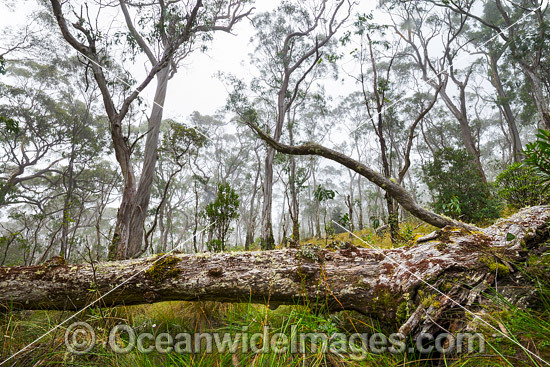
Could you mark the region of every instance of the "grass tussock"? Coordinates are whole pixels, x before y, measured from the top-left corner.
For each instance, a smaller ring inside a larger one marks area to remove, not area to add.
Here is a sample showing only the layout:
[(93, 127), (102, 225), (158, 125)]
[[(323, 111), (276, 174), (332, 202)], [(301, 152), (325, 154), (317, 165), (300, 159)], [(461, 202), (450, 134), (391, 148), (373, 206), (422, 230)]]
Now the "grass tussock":
[(419, 237), (437, 230), (437, 228), (424, 222), (408, 221), (400, 225), (399, 242), (393, 245), (391, 239), (388, 229), (377, 232), (369, 227), (359, 231), (354, 231), (353, 235), (347, 232), (331, 235), (324, 237), (313, 237), (302, 239), (300, 242), (301, 245), (310, 244), (324, 247), (332, 242), (349, 242), (356, 247), (389, 249), (396, 246), (409, 245), (413, 244), (415, 239)]

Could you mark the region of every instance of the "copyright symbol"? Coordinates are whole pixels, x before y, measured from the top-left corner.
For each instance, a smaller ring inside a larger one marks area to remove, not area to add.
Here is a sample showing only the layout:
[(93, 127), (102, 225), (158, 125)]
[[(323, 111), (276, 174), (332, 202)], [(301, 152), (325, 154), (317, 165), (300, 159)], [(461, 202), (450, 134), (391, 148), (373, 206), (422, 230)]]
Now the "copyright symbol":
[(64, 339), (66, 347), (71, 353), (78, 354), (84, 354), (91, 350), (95, 346), (96, 340), (95, 333), (93, 329), (88, 323), (84, 322), (75, 322), (69, 326), (66, 330)]

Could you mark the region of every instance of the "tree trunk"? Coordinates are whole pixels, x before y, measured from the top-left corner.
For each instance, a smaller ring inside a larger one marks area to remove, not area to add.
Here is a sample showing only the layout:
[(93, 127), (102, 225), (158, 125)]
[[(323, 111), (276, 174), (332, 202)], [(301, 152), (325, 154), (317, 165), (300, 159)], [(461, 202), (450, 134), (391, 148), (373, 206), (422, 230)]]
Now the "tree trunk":
[[(151, 189), (156, 167), (158, 138), (168, 80), (171, 76), (170, 71), (176, 72), (178, 58), (177, 53), (181, 46), (188, 42), (199, 30), (194, 27), (199, 15), (199, 9), (203, 6), (202, 1), (196, 1), (186, 20), (186, 25), (174, 33), (166, 34), (167, 27), (161, 27), (157, 46), (161, 47), (162, 58), (157, 59), (146, 41), (136, 29), (125, 2), (120, 0), (120, 8), (123, 12), (127, 27), (137, 46), (147, 57), (151, 65), (145, 79), (131, 92), (125, 97), (118, 109), (115, 104), (111, 87), (100, 64), (103, 57), (96, 47), (96, 37), (91, 35), (96, 31), (88, 28), (91, 24), (74, 23), (72, 27), (80, 33), (76, 38), (70, 31), (62, 9), (62, 3), (58, 0), (51, 0), (52, 10), (64, 39), (77, 51), (90, 60), (89, 66), (92, 70), (100, 91), (110, 126), (110, 131), (116, 158), (119, 164), (124, 183), (121, 202), (117, 215), (117, 220), (109, 250), (109, 259), (117, 259), (134, 257), (144, 252), (141, 247), (145, 220), (150, 199)], [(132, 147), (123, 129), (122, 123), (139, 93), (145, 89), (155, 77), (158, 81), (153, 106), (149, 120), (143, 160), (143, 165), (139, 178), (139, 186), (131, 161)], [(238, 11), (230, 12), (217, 18), (229, 21), (227, 26), (216, 25), (215, 22), (202, 30), (220, 30), (229, 32), (234, 24), (251, 12), (242, 12)], [(86, 44), (79, 41), (80, 36), (86, 40)]]
[[(287, 195), (283, 195), (283, 199), (281, 207), (281, 212), (280, 217), (278, 242), (281, 244), (285, 245), (286, 244), (287, 236), (287, 222), (288, 224), (285, 208), (287, 200)], [(283, 191), (286, 192), (288, 191), (287, 185), (283, 183), (284, 185)]]
[(466, 149), (473, 159), (473, 162), (476, 166), (482, 178), (483, 182), (487, 183), (486, 177), (480, 158), (480, 153), (475, 144), (470, 127), (467, 115), (467, 107), (465, 91), (466, 85), (465, 83), (457, 84), (459, 88), (460, 94), (459, 98), (460, 102), (460, 109), (456, 107), (452, 100), (447, 94), (445, 89), (446, 85), (441, 88), (440, 93), (447, 107), (455, 117), (459, 123), (461, 130), (461, 134), (462, 140)]
[(349, 228), (350, 233), (349, 234), (349, 239), (352, 240), (354, 235), (353, 234), (354, 230), (353, 221), (353, 198), (348, 194), (345, 200), (346, 205), (348, 208)]
[(272, 206), (273, 184), (273, 160), (275, 153), (275, 149), (268, 147), (265, 162), (265, 166), (263, 188), (262, 224), (261, 235), (261, 248), (264, 250), (269, 250), (274, 248), (274, 241), (272, 221)]
[(260, 175), (260, 163), (258, 160), (258, 164), (256, 172), (250, 205), (249, 214), (244, 248), (248, 251), (250, 249), (250, 245), (254, 242), (255, 222), (256, 222), (255, 206), (256, 196), (258, 189), (258, 182)]
[[(348, 170), (350, 181), (349, 190), (350, 192), (346, 199), (346, 204), (348, 207), (348, 215), (350, 222), (350, 231), (355, 231), (354, 218), (353, 214), (354, 214), (353, 206), (355, 205), (354, 188), (354, 175), (351, 174), (351, 170)], [(361, 227), (359, 227), (360, 231)]]
[(489, 52), (488, 56), (489, 58), (493, 84), (497, 92), (498, 97), (497, 104), (501, 109), (509, 128), (509, 134), (512, 143), (513, 159), (514, 162), (522, 162), (522, 145), (517, 126), (515, 121), (515, 117), (510, 106), (510, 104), (502, 83), (498, 69), (498, 57), (493, 52)]
[[(383, 120), (384, 105), (385, 101), (383, 95), (382, 98), (378, 97), (378, 92), (376, 92), (377, 98), (377, 107), (378, 125), (376, 131), (378, 138), (381, 156), (382, 167), (383, 169), (383, 174), (386, 179), (391, 179), (391, 162), (388, 158), (386, 142), (384, 135), (384, 118)], [(390, 192), (386, 189), (385, 196), (386, 204), (388, 212), (387, 222), (390, 228), (390, 235), (392, 243), (396, 244), (398, 240), (399, 232), (398, 213), (395, 209), (394, 198)], [(374, 82), (374, 88), (377, 88), (377, 80), (375, 77)]]
[[(290, 193), (289, 204), (289, 213), (292, 223), (292, 240), (298, 242), (300, 239), (300, 232), (299, 211), (298, 190), (296, 186), (297, 177), (296, 176), (296, 162), (294, 156), (290, 156), (289, 159), (290, 163), (289, 182)], [(288, 125), (290, 144), (294, 145), (293, 127), (293, 123), (289, 122)]]
[(73, 123), (72, 130), (71, 153), (70, 152), (69, 162), (66, 173), (63, 176), (64, 185), (66, 189), (64, 201), (63, 210), (61, 241), (60, 255), (68, 259), (69, 235), (69, 226), (72, 219), (71, 216), (72, 199), (74, 186), (74, 171), (75, 149), (75, 129), (76, 131), (75, 123)]
[(364, 226), (363, 219), (363, 203), (362, 192), (361, 177), (359, 176), (357, 180), (358, 194), (359, 198), (358, 207), (359, 212), (358, 217), (358, 230), (362, 230)]
[(197, 240), (197, 236), (199, 217), (199, 194), (197, 188), (197, 180), (195, 179), (193, 184), (195, 200), (194, 207), (194, 213), (193, 234), (193, 248), (195, 253), (198, 253)]
[(542, 82), (540, 78), (537, 73), (533, 71), (529, 66), (522, 65), (522, 69), (532, 82), (533, 86), (532, 92), (534, 101), (542, 123), (544, 129), (550, 130), (550, 108), (548, 105), (548, 101), (544, 95), (544, 87)]
[[(268, 145), (265, 163), (265, 169), (263, 191), (263, 200), (264, 198), (262, 213), (261, 249), (265, 250), (270, 250), (275, 248), (275, 242), (273, 233), (272, 216), (273, 184), (273, 160), (276, 152), (274, 148)], [(289, 76), (286, 75), (278, 95), (277, 109), (276, 126), (275, 126), (273, 138), (277, 141), (281, 138), (285, 115), (287, 110), (287, 106), (285, 102), (285, 95), (288, 88)]]
[[(315, 206), (315, 231), (317, 238), (321, 238), (322, 236), (320, 222), (320, 203), (318, 200), (314, 199), (313, 201)], [(311, 168), (312, 172), (313, 186), (313, 190), (311, 191), (315, 191), (317, 187), (316, 175), (315, 174), (317, 167), (313, 164)], [(310, 195), (310, 200), (313, 196), (315, 195)]]
[(159, 135), (163, 114), (163, 108), (167, 91), (170, 68), (166, 67), (156, 74), (157, 84), (151, 115), (148, 120), (147, 131), (148, 131), (145, 143), (143, 162), (139, 183), (130, 214), (128, 243), (125, 258), (131, 258), (141, 253), (142, 249), (144, 226), (147, 215), (155, 173), (156, 164), (158, 156), (157, 151)]
[(388, 212), (387, 223), (389, 227), (390, 231), (390, 237), (393, 244), (397, 244), (399, 237), (399, 219), (398, 206), (394, 205), (394, 199), (389, 195), (387, 190), (385, 194), (386, 205)]
[[(545, 129), (550, 129), (550, 104), (547, 97), (544, 92), (545, 90), (540, 76), (545, 74), (542, 57), (546, 49), (543, 43), (539, 43), (538, 46), (531, 49), (526, 54), (523, 49), (518, 49), (518, 45), (514, 39), (521, 37), (517, 24), (521, 24), (502, 2), (501, 0), (496, 0), (495, 5), (502, 18), (496, 23), (490, 23), (474, 15), (468, 11), (454, 3), (449, 8), (454, 11), (467, 16), (472, 19), (475, 19), (495, 31), (501, 39), (510, 50), (512, 56), (512, 60), (516, 62), (528, 79), (530, 79), (533, 85), (532, 92), (532, 97), (535, 103), (541, 122)], [(546, 26), (544, 1), (533, 1), (530, 5), (534, 8), (530, 13), (534, 14), (536, 21), (530, 20), (532, 29), (536, 30), (540, 39), (544, 39)], [(516, 9), (527, 10), (518, 5)], [(496, 24), (502, 22), (502, 24)]]
[[(549, 206), (540, 206), (527, 209), (480, 232), (471, 233), (461, 229), (443, 228), (414, 246), (380, 250), (351, 247), (334, 251), (307, 247), (261, 252), (244, 252), (190, 255), (180, 254), (87, 265), (66, 265), (60, 257), (51, 259), (43, 265), (0, 268), (0, 303), (4, 303), (12, 309), (80, 309), (103, 295), (97, 305), (106, 307), (175, 300), (195, 301), (210, 300), (225, 302), (255, 302), (276, 306), (280, 304), (294, 304), (306, 298), (315, 306), (315, 301), (333, 311), (348, 309), (374, 316), (387, 323), (400, 322), (403, 334), (420, 331), (429, 332), (430, 328), (447, 327), (464, 312), (458, 305), (474, 310), (486, 303), (481, 293), (495, 285), (498, 277), (498, 290), (508, 301), (525, 307), (531, 305), (537, 292), (535, 287), (528, 287), (527, 278), (513, 266), (548, 249), (541, 245), (548, 237)], [(124, 287), (112, 288), (124, 282)]]

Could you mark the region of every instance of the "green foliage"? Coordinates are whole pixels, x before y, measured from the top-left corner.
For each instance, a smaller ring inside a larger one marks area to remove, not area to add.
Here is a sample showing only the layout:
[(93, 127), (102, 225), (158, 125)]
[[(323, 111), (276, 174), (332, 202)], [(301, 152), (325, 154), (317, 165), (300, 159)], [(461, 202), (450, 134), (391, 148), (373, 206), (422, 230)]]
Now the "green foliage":
[(0, 124), (4, 125), (5, 130), (9, 133), (16, 134), (20, 133), (19, 123), (16, 121), (10, 118), (8, 118), (2, 115), (0, 115)]
[(188, 153), (192, 154), (196, 154), (200, 148), (206, 144), (207, 140), (204, 134), (196, 128), (187, 126), (184, 124), (169, 120), (169, 129), (163, 140), (160, 151), (168, 153), (171, 159), (180, 164), (181, 159)]
[(17, 188), (13, 184), (5, 183), (0, 182), (0, 205), (4, 205), (12, 200), (14, 200), (16, 196), (17, 192)]
[(502, 198), (512, 207), (517, 209), (528, 206), (540, 205), (541, 203), (545, 202), (547, 198), (544, 194), (544, 182), (541, 177), (536, 174), (535, 168), (519, 163), (514, 163), (508, 167), (498, 175), (495, 182), (498, 190), (498, 195)]
[[(334, 199), (336, 192), (333, 190), (323, 188), (322, 185), (318, 185), (314, 192), (314, 198), (320, 203), (330, 200)], [(328, 236), (331, 236), (335, 234), (335, 230), (332, 223), (328, 224), (326, 218), (327, 210), (325, 207), (324, 214), (325, 240), (325, 246), (328, 242)]]
[(326, 239), (328, 239), (328, 237), (332, 237), (336, 234), (336, 230), (331, 222), (325, 224)]
[(345, 214), (339, 217), (338, 222), (341, 225), (346, 228), (350, 228), (350, 220), (349, 215), (350, 214), (346, 213)]
[(455, 195), (453, 195), (449, 203), (442, 204), (442, 208), (445, 213), (445, 214), (456, 217), (460, 217), (460, 216), (462, 212), (459, 198)]
[(410, 223), (405, 223), (405, 225), (400, 229), (399, 236), (402, 242), (406, 245), (410, 245), (414, 244), (415, 240), (415, 236), (414, 229), (411, 225)]
[(221, 252), (225, 250), (225, 247), (221, 240), (215, 239), (215, 238), (208, 241), (206, 243), (208, 250), (208, 251), (215, 252)]
[(545, 190), (550, 183), (550, 131), (538, 129), (540, 133), (536, 134), (537, 140), (527, 144), (524, 151), (525, 159), (525, 164), (534, 168), (539, 177), (546, 185)]
[(335, 195), (335, 191), (328, 189), (323, 188), (321, 185), (317, 185), (319, 186), (315, 189), (314, 194), (315, 199), (321, 202), (334, 199)]
[(375, 230), (380, 227), (380, 220), (379, 218), (375, 216), (371, 216), (370, 219), (373, 230)]
[(204, 212), (204, 215), (208, 220), (211, 226), (210, 233), (215, 237), (207, 243), (209, 251), (217, 252), (226, 251), (226, 242), (229, 235), (233, 230), (230, 226), (232, 221), (239, 217), (239, 196), (231, 186), (227, 183), (218, 183), (218, 189), (217, 196), (215, 200), (207, 205)]
[(479, 223), (499, 217), (499, 203), (491, 193), (490, 186), (484, 182), (470, 154), (463, 150), (447, 148), (439, 151), (435, 156), (433, 161), (422, 166), (423, 179), (434, 196), (432, 204), (437, 212), (445, 214), (451, 217), (469, 222)]
[(22, 236), (21, 232), (9, 232), (2, 235), (0, 235), (0, 266), (9, 266), (24, 265), (19, 255), (21, 250), (25, 250), (27, 247), (27, 243), (26, 239)]
[(248, 122), (253, 124), (257, 124), (259, 119), (257, 111), (253, 108), (248, 108), (243, 112), (242, 117), (242, 119)]
[(517, 237), (511, 233), (507, 233), (506, 237), (506, 241), (511, 241), (515, 239)]

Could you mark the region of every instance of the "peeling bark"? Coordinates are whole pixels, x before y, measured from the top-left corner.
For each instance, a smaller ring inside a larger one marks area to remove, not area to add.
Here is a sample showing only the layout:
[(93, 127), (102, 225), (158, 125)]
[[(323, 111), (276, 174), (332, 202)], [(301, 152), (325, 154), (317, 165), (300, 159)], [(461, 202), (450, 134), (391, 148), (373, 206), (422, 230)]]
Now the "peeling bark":
[[(525, 260), (541, 248), (540, 244), (548, 237), (548, 222), (550, 218), (550, 206), (540, 206), (527, 209), (482, 231), (474, 232), (446, 227), (412, 246), (393, 249), (375, 250), (342, 245), (336, 251), (306, 246), (296, 249), (251, 252), (187, 254), (172, 254), (153, 264), (155, 257), (102, 263), (91, 265), (67, 265), (59, 258), (55, 258), (43, 265), (0, 268), (0, 303), (5, 303), (13, 309), (80, 309), (100, 296), (105, 295), (97, 305), (107, 307), (173, 300), (197, 301), (206, 300), (265, 303), (274, 306), (281, 304), (294, 304), (308, 297), (310, 304), (315, 300), (332, 311), (353, 310), (379, 318), (382, 322), (401, 323), (403, 333), (423, 331), (449, 323), (449, 313), (463, 312), (450, 298), (467, 307), (481, 303), (480, 295), (483, 290), (494, 285), (498, 278), (498, 291), (514, 304), (530, 305), (536, 292), (514, 265)], [(450, 297), (441, 295), (423, 282), (430, 284)], [(124, 282), (123, 286), (109, 293), (116, 285)]]

